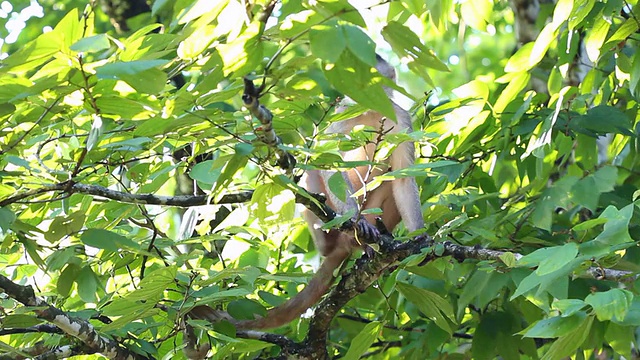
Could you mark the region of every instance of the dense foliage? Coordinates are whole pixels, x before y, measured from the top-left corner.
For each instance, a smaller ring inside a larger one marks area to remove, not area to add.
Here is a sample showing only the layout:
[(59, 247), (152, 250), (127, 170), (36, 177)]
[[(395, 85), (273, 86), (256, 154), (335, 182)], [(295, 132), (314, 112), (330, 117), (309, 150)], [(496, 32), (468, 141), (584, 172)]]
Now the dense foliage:
[[(381, 85), (392, 85), (373, 70), (376, 51), (399, 69), (398, 99), (414, 117), (414, 132), (390, 137), (377, 155), (382, 159), (401, 141), (416, 141), (417, 163), (412, 168), (389, 173), (378, 181), (410, 176), (417, 178), (427, 232), (437, 243), (382, 270), (374, 284), (342, 308), (331, 325), (326, 346), (329, 356), (419, 359), (444, 357), (490, 359), (589, 357), (637, 358), (640, 300), (636, 277), (640, 269), (640, 220), (636, 203), (640, 187), (637, 128), (640, 93), (640, 10), (635, 1), (560, 0), (556, 4), (533, 1), (379, 1), (356, 8), (345, 0), (300, 1), (158, 0), (116, 32), (98, 5), (45, 1), (44, 18), (31, 18), (16, 44), (3, 44), (8, 55), (0, 65), (0, 269), (1, 357), (14, 358), (35, 351), (67, 350), (63, 356), (99, 353), (114, 359), (94, 343), (62, 326), (53, 309), (95, 328), (91, 329), (126, 350), (153, 358), (183, 358), (180, 317), (197, 302), (227, 309), (233, 315), (259, 314), (301, 291), (319, 258), (295, 203), (306, 196), (295, 182), (306, 169), (345, 169), (359, 164), (343, 162), (338, 151), (361, 146), (380, 134), (369, 128), (357, 128), (346, 137), (326, 136), (328, 124), (373, 109), (391, 117), (394, 113)], [(269, 342), (237, 334), (229, 324), (190, 321), (215, 358), (276, 356), (288, 343), (308, 340), (309, 316), (273, 332), (285, 336)], [(260, 100), (274, 115), (273, 126), (282, 143), (271, 146), (241, 100), (245, 76), (267, 92)], [(294, 170), (278, 168), (275, 155), (287, 152), (298, 160)], [(345, 94), (357, 103), (346, 113), (334, 114), (335, 105)], [(417, 241), (401, 227), (393, 233), (398, 241)], [(21, 293), (10, 283), (33, 286), (35, 294)], [(519, 13), (528, 7), (537, 11), (530, 23)], [(330, 185), (337, 192), (345, 187), (338, 176)], [(460, 245), (460, 253), (452, 257), (449, 244)], [(534, 31), (530, 42), (522, 35), (525, 28)]]

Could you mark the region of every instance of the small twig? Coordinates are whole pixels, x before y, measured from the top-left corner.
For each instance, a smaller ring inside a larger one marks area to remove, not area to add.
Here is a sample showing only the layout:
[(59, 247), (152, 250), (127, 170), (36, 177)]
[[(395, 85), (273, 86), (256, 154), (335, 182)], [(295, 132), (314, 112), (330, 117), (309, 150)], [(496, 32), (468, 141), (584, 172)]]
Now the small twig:
[(38, 125), (46, 116), (51, 111), (53, 107), (55, 107), (61, 98), (60, 97), (55, 99), (51, 105), (45, 107), (45, 110), (28, 130), (21, 134), (19, 138), (12, 144), (8, 146), (5, 150), (0, 150), (0, 156), (10, 151), (18, 145), (21, 144), (25, 137), (38, 126)]

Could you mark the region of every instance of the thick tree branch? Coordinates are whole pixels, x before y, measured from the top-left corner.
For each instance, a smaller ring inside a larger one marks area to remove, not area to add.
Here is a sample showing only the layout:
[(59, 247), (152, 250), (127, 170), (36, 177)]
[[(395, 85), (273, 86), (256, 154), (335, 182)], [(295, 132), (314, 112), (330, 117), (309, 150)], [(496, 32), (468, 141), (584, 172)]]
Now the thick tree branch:
[(326, 342), (328, 330), (331, 322), (336, 315), (351, 299), (364, 292), (390, 267), (412, 255), (420, 253), (423, 249), (433, 245), (433, 241), (429, 235), (418, 236), (411, 241), (405, 242), (395, 241), (391, 236), (382, 235), (380, 245), (380, 253), (371, 258), (364, 256), (357, 260), (353, 268), (343, 275), (340, 281), (318, 305), (315, 313), (311, 320), (308, 333), (304, 341), (304, 351), (301, 355), (307, 358), (320, 359), (327, 359)]
[(38, 317), (55, 325), (65, 333), (78, 339), (87, 346), (89, 350), (100, 353), (108, 358), (118, 360), (126, 360), (149, 359), (145, 357), (130, 351), (117, 342), (106, 337), (98, 333), (91, 323), (85, 320), (77, 318), (71, 317), (61, 310), (50, 305), (41, 298), (36, 296), (33, 290), (30, 286), (23, 286), (15, 283), (5, 276), (0, 275), (0, 288), (9, 296), (26, 306), (34, 307), (33, 310)]

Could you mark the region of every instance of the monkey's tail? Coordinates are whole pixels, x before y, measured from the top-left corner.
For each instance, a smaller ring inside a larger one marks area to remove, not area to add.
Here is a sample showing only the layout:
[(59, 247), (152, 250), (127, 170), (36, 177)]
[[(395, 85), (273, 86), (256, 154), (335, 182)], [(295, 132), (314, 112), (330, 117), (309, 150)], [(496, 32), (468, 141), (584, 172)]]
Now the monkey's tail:
[(334, 249), (336, 250), (327, 256), (316, 273), (304, 289), (294, 297), (283, 304), (268, 310), (266, 316), (253, 320), (235, 320), (227, 313), (223, 311), (215, 310), (207, 306), (196, 306), (190, 311), (189, 316), (199, 319), (205, 319), (211, 321), (228, 320), (234, 324), (236, 328), (245, 330), (252, 329), (264, 329), (277, 328), (290, 322), (302, 315), (307, 309), (317, 303), (322, 296), (328, 291), (332, 284), (334, 279), (334, 272), (350, 254), (349, 249)]

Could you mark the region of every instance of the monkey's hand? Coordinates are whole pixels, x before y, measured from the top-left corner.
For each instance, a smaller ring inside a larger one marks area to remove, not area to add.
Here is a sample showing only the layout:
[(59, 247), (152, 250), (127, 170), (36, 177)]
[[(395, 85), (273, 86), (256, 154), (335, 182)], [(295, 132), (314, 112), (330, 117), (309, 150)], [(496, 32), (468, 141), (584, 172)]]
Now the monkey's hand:
[(367, 221), (363, 218), (353, 219), (354, 225), (354, 229), (356, 233), (356, 239), (358, 243), (364, 245), (364, 244), (377, 242), (380, 236), (379, 230), (372, 224)]

